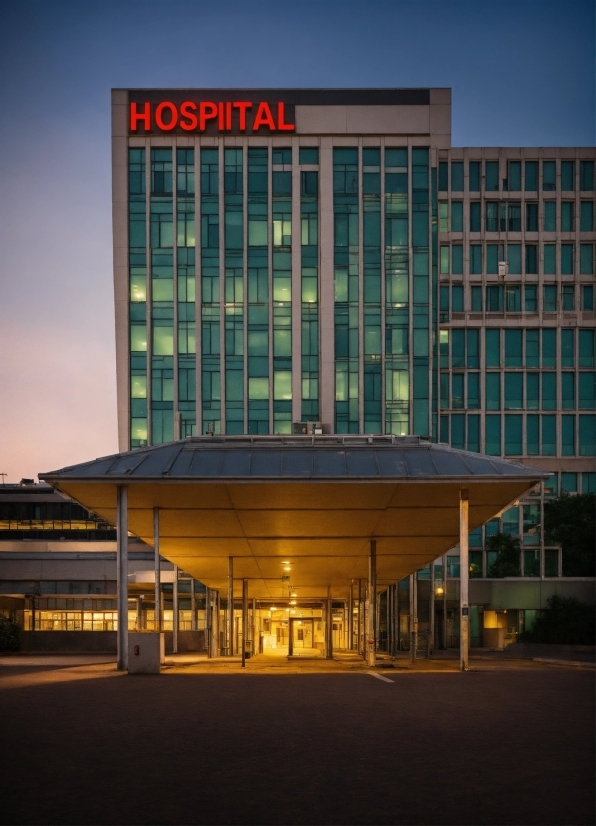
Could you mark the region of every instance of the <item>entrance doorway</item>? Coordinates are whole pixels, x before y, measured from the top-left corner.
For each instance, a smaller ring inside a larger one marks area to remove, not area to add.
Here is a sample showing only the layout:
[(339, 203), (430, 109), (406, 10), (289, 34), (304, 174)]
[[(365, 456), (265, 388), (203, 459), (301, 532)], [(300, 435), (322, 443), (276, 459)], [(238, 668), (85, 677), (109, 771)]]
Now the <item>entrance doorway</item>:
[(320, 656), (321, 652), (315, 641), (315, 622), (314, 618), (289, 618), (289, 635), (288, 656)]

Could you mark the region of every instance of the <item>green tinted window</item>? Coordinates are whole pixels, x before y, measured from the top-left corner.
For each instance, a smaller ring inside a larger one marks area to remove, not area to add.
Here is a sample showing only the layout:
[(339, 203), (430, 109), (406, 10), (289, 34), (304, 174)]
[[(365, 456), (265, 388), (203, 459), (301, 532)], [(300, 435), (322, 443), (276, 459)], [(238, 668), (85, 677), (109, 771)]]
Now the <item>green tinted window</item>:
[(438, 191), (448, 191), (448, 163), (441, 161), (439, 164), (438, 187)]
[(561, 204), (561, 232), (570, 232), (574, 231), (574, 213), (575, 203), (572, 201), (563, 201)]
[(543, 191), (556, 191), (556, 161), (543, 161)]
[(505, 329), (505, 367), (522, 366), (522, 356), (523, 352), (522, 337), (522, 329)]
[(565, 160), (561, 162), (561, 189), (564, 191), (575, 191), (575, 162), (573, 161)]
[(579, 456), (592, 456), (596, 455), (596, 415), (579, 415)]
[(563, 456), (571, 456), (575, 455), (575, 416), (571, 415), (563, 415), (561, 418), (561, 452)]
[(500, 329), (486, 329), (485, 334), (485, 353), (486, 367), (500, 367)]
[(504, 406), (506, 410), (519, 409), (523, 409), (523, 373), (519, 372), (505, 372), (504, 377)]
[(485, 451), (487, 455), (501, 455), (501, 416), (499, 415), (492, 414), (485, 417)]
[(556, 329), (542, 329), (542, 367), (556, 367)]
[(542, 455), (556, 455), (556, 415), (543, 415), (541, 418), (542, 429), (541, 452)]
[(578, 331), (579, 367), (588, 368), (595, 366), (594, 358), (595, 342), (595, 331), (592, 329), (581, 329)]
[(539, 330), (535, 329), (528, 329), (526, 332), (526, 367), (539, 367)]
[(463, 192), (463, 185), (463, 162), (453, 161), (451, 164), (451, 191)]
[(538, 190), (538, 161), (525, 161), (524, 168), (524, 187), (525, 191), (530, 191), (534, 192)]
[(523, 451), (522, 445), (523, 419), (522, 415), (510, 415), (505, 415), (505, 455), (521, 455)]
[(574, 244), (561, 244), (561, 275), (572, 275), (574, 271)]
[(463, 275), (463, 246), (460, 244), (453, 244), (452, 247), (452, 260), (451, 273), (457, 275)]
[(592, 191), (594, 188), (594, 161), (580, 161), (580, 191)]
[(561, 332), (561, 365), (564, 367), (574, 367), (574, 345), (575, 331), (572, 329), (563, 329)]
[(596, 396), (596, 373), (589, 371), (581, 371), (578, 376), (578, 407), (582, 410), (590, 410), (595, 408)]
[(529, 415), (526, 417), (527, 439), (527, 455), (539, 455), (539, 415)]
[(593, 244), (580, 244), (580, 274), (593, 274), (594, 270), (594, 256), (593, 251), (594, 249)]
[(585, 232), (592, 232), (594, 223), (593, 220), (594, 207), (593, 201), (582, 201), (580, 208), (580, 231)]
[(516, 192), (521, 190), (521, 161), (509, 161), (508, 166), (508, 187), (509, 191), (514, 191)]
[(552, 372), (544, 372), (542, 375), (542, 410), (556, 410), (557, 406), (556, 389), (556, 373)]
[(299, 147), (299, 164), (319, 164), (319, 151), (318, 147)]
[(545, 285), (543, 289), (543, 312), (556, 312), (557, 308), (557, 289), (556, 285)]
[(544, 201), (544, 221), (543, 228), (545, 232), (556, 232), (556, 201)]
[(486, 397), (486, 410), (500, 410), (501, 406), (500, 376), (501, 374), (497, 372), (487, 372), (485, 375), (486, 387), (485, 385)]
[(469, 161), (469, 191), (474, 192), (480, 192), (481, 162), (477, 161)]
[(498, 161), (485, 161), (485, 187), (486, 191), (499, 191), (499, 165)]
[(536, 373), (530, 372), (526, 374), (526, 407), (531, 410), (539, 410), (539, 381), (540, 373)]
[(556, 275), (556, 244), (545, 244), (543, 250), (544, 255), (543, 268), (543, 273), (546, 275)]
[(482, 296), (482, 286), (471, 286), (471, 308), (472, 312), (482, 312), (483, 307)]
[(562, 405), (562, 409), (575, 409), (575, 372), (563, 372), (561, 375), (561, 383)]
[(470, 232), (481, 232), (481, 206), (480, 202), (470, 202)]
[(499, 244), (487, 244), (486, 250), (487, 252), (487, 274), (498, 274), (499, 248)]

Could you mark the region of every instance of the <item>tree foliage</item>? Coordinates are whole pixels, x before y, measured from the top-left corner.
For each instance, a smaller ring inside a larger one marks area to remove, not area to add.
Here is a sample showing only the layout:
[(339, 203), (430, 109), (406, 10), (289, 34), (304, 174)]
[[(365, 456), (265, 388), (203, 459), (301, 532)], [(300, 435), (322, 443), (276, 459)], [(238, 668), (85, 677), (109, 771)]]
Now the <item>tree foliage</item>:
[(487, 571), (487, 576), (491, 578), (499, 578), (513, 576), (520, 576), (520, 546), (519, 539), (508, 534), (498, 533), (487, 538), (486, 543), (486, 549), (489, 551), (495, 551), (499, 554), (496, 559), (489, 567)]
[(9, 619), (3, 615), (0, 615), (0, 651), (14, 651), (18, 650), (20, 646), (19, 635), (19, 629), (17, 625)]
[(595, 627), (596, 615), (594, 606), (580, 601), (572, 597), (566, 598), (554, 594), (547, 602), (548, 607), (542, 616), (538, 617), (532, 629), (523, 635), (523, 641), (541, 643), (579, 645), (595, 645)]
[(563, 576), (595, 576), (596, 542), (596, 495), (592, 493), (577, 495), (564, 494), (559, 498), (546, 502), (544, 508), (545, 542), (560, 544), (562, 549)]

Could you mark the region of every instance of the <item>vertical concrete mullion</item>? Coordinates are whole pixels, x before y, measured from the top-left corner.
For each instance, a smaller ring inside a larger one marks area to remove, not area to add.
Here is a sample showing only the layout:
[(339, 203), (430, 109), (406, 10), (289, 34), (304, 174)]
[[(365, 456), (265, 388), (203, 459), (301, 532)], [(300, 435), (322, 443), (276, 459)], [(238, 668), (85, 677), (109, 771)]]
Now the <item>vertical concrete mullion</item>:
[(244, 387), (243, 433), (248, 433), (248, 138), (240, 138), (242, 153), (242, 352), (242, 379)]
[(218, 143), (218, 215), (219, 237), (219, 300), (220, 322), (220, 429), (222, 434), (226, 434), (226, 364), (225, 341), (225, 213), (224, 182), (225, 148), (225, 139)]
[(363, 168), (362, 139), (361, 136), (358, 140), (358, 265), (358, 382), (358, 428), (360, 433), (364, 432), (364, 300), (363, 279), (364, 275), (363, 234)]
[(202, 406), (203, 402), (202, 395), (202, 257), (201, 220), (201, 173), (200, 138), (196, 136), (194, 142), (195, 196), (195, 336), (196, 342), (195, 365), (196, 435), (202, 434), (203, 430)]
[(320, 169), (319, 173), (320, 207), (319, 237), (320, 241), (320, 334), (320, 381), (319, 386), (320, 398), (321, 422), (334, 433), (335, 427), (335, 364), (334, 341), (334, 224), (333, 201), (333, 138), (322, 138), (320, 148)]
[(386, 275), (385, 252), (385, 225), (386, 221), (385, 212), (385, 140), (381, 137), (380, 156), (380, 233), (381, 253), (380, 257), (381, 301), (381, 397), (382, 401), (381, 408), (381, 435), (386, 433), (387, 410), (386, 387)]
[(292, 336), (292, 421), (301, 421), (302, 382), (302, 299), (301, 288), (302, 272), (301, 249), (301, 177), (299, 161), (299, 143), (297, 137), (292, 137), (292, 144), (292, 274), (291, 278), (292, 290), (291, 294), (292, 302), (291, 306)]

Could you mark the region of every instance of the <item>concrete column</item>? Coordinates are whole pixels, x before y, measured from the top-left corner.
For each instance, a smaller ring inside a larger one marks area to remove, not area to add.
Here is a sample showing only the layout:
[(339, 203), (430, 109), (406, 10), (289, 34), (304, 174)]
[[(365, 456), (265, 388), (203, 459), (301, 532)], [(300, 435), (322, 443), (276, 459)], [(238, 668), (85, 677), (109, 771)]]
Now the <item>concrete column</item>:
[(326, 613), (326, 659), (332, 660), (333, 656), (333, 643), (332, 628), (333, 614), (332, 607), (331, 588), (329, 585), (327, 588)]
[(127, 670), (128, 654), (128, 487), (120, 484), (117, 488), (117, 603), (118, 621), (117, 644), (117, 669), (122, 670)]
[(443, 554), (443, 642), (443, 649), (446, 650), (448, 638), (447, 633), (447, 556)]
[(257, 653), (256, 648), (256, 636), (257, 638), (256, 629), (256, 600), (254, 597), (251, 602), (251, 620), (250, 624), (251, 628), (251, 656), (253, 656)]
[(234, 599), (233, 576), (233, 557), (229, 555), (228, 564), (228, 582), (227, 601), (228, 605), (227, 614), (227, 632), (226, 647), (228, 656), (233, 656), (234, 650), (234, 643), (233, 639), (234, 635)]
[(430, 638), (428, 646), (428, 650), (431, 651), (434, 649), (435, 633), (435, 561), (431, 562), (430, 575), (430, 591), (429, 614), (429, 632)]
[(412, 665), (416, 659), (417, 653), (418, 622), (417, 615), (417, 583), (416, 574), (412, 574), (409, 578), (410, 619), (410, 660)]
[(246, 642), (248, 638), (248, 579), (242, 579), (242, 642), (241, 663), (243, 669), (246, 664)]
[(211, 592), (210, 588), (206, 586), (205, 597), (205, 644), (207, 651), (207, 655), (210, 659), (213, 655), (212, 650), (212, 639), (211, 626), (212, 622), (211, 599)]
[(468, 490), (461, 490), (460, 495), (460, 670), (468, 671), (469, 649), (469, 604), (468, 600), (469, 584), (469, 556), (468, 539), (469, 509)]
[(376, 540), (370, 540), (369, 569), (368, 595), (367, 606), (367, 626), (366, 641), (367, 663), (371, 667), (376, 665), (376, 564)]
[(354, 585), (352, 580), (350, 586), (348, 609), (348, 639), (347, 646), (349, 650), (353, 650), (354, 646), (354, 625), (353, 621), (354, 611)]
[(155, 591), (154, 631), (161, 632), (162, 628), (161, 582), (161, 576), (159, 540), (159, 531), (160, 515), (159, 508), (153, 508), (153, 528), (154, 550)]
[(358, 602), (357, 625), (357, 637), (356, 650), (360, 653), (362, 653), (361, 642), (361, 637), (362, 627), (361, 623), (362, 615), (361, 617), (362, 607), (362, 580), (358, 578)]
[(178, 581), (178, 566), (174, 564), (173, 587), (173, 653), (178, 654), (179, 619), (179, 604)]

